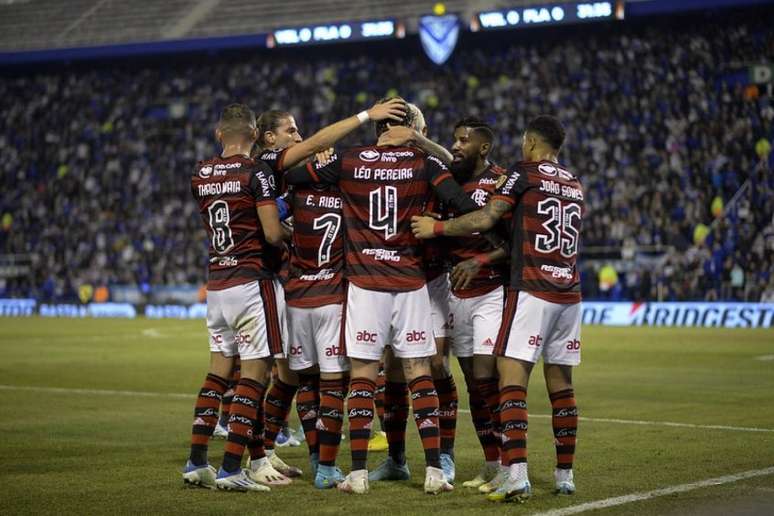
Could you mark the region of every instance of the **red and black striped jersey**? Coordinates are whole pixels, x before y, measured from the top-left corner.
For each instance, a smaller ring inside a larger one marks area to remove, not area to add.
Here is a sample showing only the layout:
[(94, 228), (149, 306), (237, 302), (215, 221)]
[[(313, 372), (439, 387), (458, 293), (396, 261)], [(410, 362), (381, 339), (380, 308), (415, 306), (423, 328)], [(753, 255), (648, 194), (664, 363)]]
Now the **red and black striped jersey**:
[(421, 288), (426, 282), (422, 266), (422, 247), (411, 232), (411, 217), (423, 213), (432, 188), (438, 195), (439, 199), (465, 212), (473, 210), (476, 206), (454, 181), (446, 166), (438, 159), (414, 148), (365, 146), (347, 149), (336, 154), (326, 163), (310, 163), (293, 169), (286, 174), (285, 181), (289, 184), (300, 184), (308, 182), (338, 184), (342, 195), (345, 233), (345, 279), (362, 288), (379, 291), (409, 291)]
[[(482, 266), (478, 274), (467, 288), (452, 291), (458, 298), (467, 298), (480, 296), (504, 286), (508, 275), (506, 262)], [(462, 185), (463, 189), (479, 207), (485, 206), (491, 195), (495, 192), (497, 184), (505, 174), (505, 170), (495, 165), (491, 165), (479, 175), (472, 178)], [(451, 263), (454, 265), (480, 254), (486, 254), (494, 250), (493, 244), (482, 236), (477, 234), (469, 237), (449, 237), (447, 243), (450, 251)], [(506, 223), (502, 222), (502, 234), (507, 234), (504, 228)], [(454, 217), (454, 212), (449, 214)]]
[[(449, 265), (448, 260), (448, 255), (446, 242), (441, 239), (429, 239), (421, 242), (423, 249), (423, 266), (427, 282), (431, 281), (448, 272)], [(447, 210), (433, 193), (426, 207), (426, 211), (444, 218)]]
[(577, 177), (557, 164), (548, 161), (518, 163), (491, 198), (509, 203), (514, 209), (512, 225), (511, 258), (511, 286), (517, 290), (527, 292), (550, 302), (567, 304), (580, 302), (581, 298), (579, 273), (576, 262), (581, 230), (581, 223), (585, 210), (583, 189)]
[(289, 190), (289, 200), (294, 220), (288, 279), (285, 288), (287, 305), (303, 308), (312, 308), (342, 302), (344, 297), (343, 278), (344, 261), (342, 199), (337, 186), (323, 184), (294, 187)]
[(265, 165), (243, 156), (232, 156), (225, 158), (217, 157), (199, 162), (193, 171), (191, 178), (192, 193), (199, 205), (200, 213), (209, 237), (209, 269), (207, 290), (221, 290), (259, 279), (273, 278), (279, 264), (280, 250), (266, 242), (257, 212), (258, 206), (275, 202), (275, 194), (269, 180), (271, 172)]
[(285, 194), (285, 187), (282, 180), (283, 175), (285, 170), (284, 165), (284, 159), (287, 149), (281, 149), (277, 150), (266, 150), (261, 152), (256, 158), (269, 166), (273, 173), (270, 180), (272, 186), (277, 194), (277, 195)]

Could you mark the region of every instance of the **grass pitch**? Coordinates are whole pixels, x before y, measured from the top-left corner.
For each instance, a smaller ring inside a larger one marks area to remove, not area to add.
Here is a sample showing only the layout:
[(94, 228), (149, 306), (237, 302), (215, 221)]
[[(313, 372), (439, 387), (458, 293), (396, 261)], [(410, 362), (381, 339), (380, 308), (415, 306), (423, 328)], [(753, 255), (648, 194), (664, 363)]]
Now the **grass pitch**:
[[(570, 498), (552, 495), (554, 457), (548, 403), (540, 369), (536, 368), (530, 387), (529, 466), (534, 495), (525, 505), (496, 505), (461, 487), (461, 482), (474, 476), (482, 459), (468, 413), (460, 413), (457, 436), (457, 486), (454, 492), (434, 497), (421, 493), (424, 471), (419, 438), (409, 421), (409, 460), (413, 475), (411, 482), (372, 483), (370, 497), (314, 490), (308, 473), (293, 485), (264, 494), (221, 493), (183, 488), (178, 471), (186, 459), (194, 397), (207, 369), (208, 353), (203, 321), (0, 319), (0, 512), (7, 514), (426, 514), (535, 513), (752, 470), (774, 467), (774, 330), (667, 329), (585, 327), (583, 336), (583, 364), (576, 370), (575, 385), (581, 418), (575, 470), (578, 493)], [(738, 511), (763, 512), (774, 506), (774, 474), (618, 506), (596, 512), (604, 514), (724, 514)], [(287, 462), (308, 468), (304, 447), (278, 451)], [(209, 450), (212, 464), (220, 463), (223, 441), (215, 441)], [(343, 442), (339, 463), (346, 472), (349, 466), (348, 441)], [(461, 408), (468, 408), (463, 382), (456, 369)], [(385, 453), (371, 454), (369, 466), (375, 466)], [(667, 426), (664, 422), (685, 423), (689, 426)]]

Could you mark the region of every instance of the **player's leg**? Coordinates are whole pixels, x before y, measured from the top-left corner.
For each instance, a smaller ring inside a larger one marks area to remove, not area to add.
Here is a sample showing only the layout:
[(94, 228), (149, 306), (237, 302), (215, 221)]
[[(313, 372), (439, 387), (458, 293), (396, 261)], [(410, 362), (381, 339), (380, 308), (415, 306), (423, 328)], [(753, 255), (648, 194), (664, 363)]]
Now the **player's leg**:
[(298, 389), (298, 376), (290, 369), (287, 358), (290, 352), (289, 345), (284, 292), (279, 281), (275, 280), (265, 285), (266, 297), (270, 299), (273, 292), (273, 306), (269, 307), (268, 315), (273, 318), (279, 328), (282, 348), (275, 356), (277, 374), (267, 392), (264, 404), (265, 421), (264, 446), (266, 454), (275, 469), (287, 477), (301, 477), (302, 469), (287, 464), (275, 453), (275, 442), (277, 435), (285, 425), (292, 406), (292, 402)]
[(580, 332), (581, 314), (580, 303), (571, 305), (554, 305), (554, 309), (558, 312), (552, 332), (548, 338), (544, 351), (544, 376), (552, 407), (552, 424), (556, 449), (557, 462), (554, 474), (556, 493), (561, 494), (573, 494), (575, 490), (573, 464), (577, 434), (578, 412), (572, 380), (572, 368), (580, 364)]
[(406, 431), (409, 414), (408, 386), (404, 376), (401, 360), (395, 357), (391, 346), (386, 346), (383, 358), (383, 367), (385, 374), (385, 429), (388, 446), (388, 456), (383, 462), (369, 473), (369, 481), (381, 481), (404, 480), (410, 479), (410, 471), (406, 459)]
[(228, 380), (228, 388), (222, 397), (220, 414), (218, 422), (213, 432), (213, 438), (226, 438), (228, 433), (227, 426), (230, 410), (230, 406), (233, 399), (234, 390), (240, 378), (240, 362), (239, 357), (235, 357), (234, 364)]
[(393, 335), (392, 344), (394, 355), (402, 360), (404, 373), (411, 395), (411, 400), (415, 423), (417, 427), (425, 454), (426, 470), (424, 489), (426, 493), (433, 494), (452, 490), (453, 486), (449, 484), (440, 466), (440, 431), (438, 415), (439, 400), (431, 372), (431, 358), (436, 352), (429, 312), (429, 298), (426, 287), (413, 291), (396, 293), (392, 313), (392, 323)]
[(210, 364), (207, 375), (199, 392), (195, 405), (189, 458), (183, 470), (183, 479), (185, 484), (214, 489), (216, 472), (208, 463), (207, 453), (209, 441), (217, 424), (219, 404), (228, 387), (227, 379), (231, 371), (237, 350), (234, 337), (223, 316), (219, 291), (207, 291), (208, 302), (207, 323), (210, 346)]
[(310, 457), (310, 462), (313, 466), (313, 476), (319, 451), (316, 424), (319, 411), (319, 383), (318, 352), (315, 339), (315, 314), (316, 308), (304, 308), (288, 306), (287, 309), (289, 336), (289, 353), (288, 364), (290, 368), (297, 376), (299, 380), (299, 385), (296, 402), (297, 413), (305, 435)]
[(384, 451), (388, 449), (388, 442), (386, 436), (384, 416), (385, 418), (385, 402), (386, 376), (384, 369), (383, 364), (380, 364), (379, 373), (377, 377), (376, 388), (374, 396), (374, 402), (376, 414), (380, 424), (379, 431), (372, 431), (368, 446), (369, 452)]
[[(236, 387), (229, 418), (228, 427), (229, 433), (225, 444), (223, 461), (216, 480), (216, 486), (220, 489), (242, 491), (269, 491), (268, 486), (259, 483), (241, 467), (243, 454), (256, 428), (260, 428), (262, 424), (257, 420), (261, 415), (258, 411), (257, 407), (265, 392), (265, 386), (271, 366), (272, 357), (268, 356), (261, 358), (250, 358), (250, 355), (241, 355), (241, 377)], [(261, 460), (256, 460), (250, 467), (256, 470)]]
[(527, 430), (528, 426), (527, 395), (528, 380), (533, 366), (541, 355), (545, 332), (551, 325), (551, 314), (547, 311), (545, 302), (526, 293), (508, 289), (503, 312), (503, 319), (496, 343), (497, 367), (499, 376), (500, 400), (500, 421), (502, 433), (502, 451), (506, 456), (509, 467), (508, 478), (493, 492), (489, 493), (488, 498), (493, 501), (524, 501), (531, 493), (527, 465)]
[[(502, 428), (500, 408), (500, 392), (496, 358), (494, 354), (494, 344), (497, 338), (503, 318), (504, 288), (498, 288), (488, 293), (466, 300), (470, 307), (469, 315), (473, 331), (474, 353), (473, 364), (475, 381), (480, 395), (485, 401), (490, 413), (493, 436), (497, 443), (502, 443)], [(501, 465), (496, 471), (500, 474), (487, 483), (479, 486), (479, 490), (484, 493), (491, 492), (499, 487), (500, 483), (506, 478), (504, 470), (508, 467), (505, 454), (500, 453)]]
[(436, 353), (431, 360), (431, 372), (439, 400), (439, 417), (441, 448), (441, 465), (448, 482), (453, 483), (456, 476), (454, 460), (454, 444), (456, 431), (458, 396), (456, 386), (449, 365), (449, 359), (450, 345), (449, 338), (452, 331), (452, 321), (450, 302), (450, 286), (447, 274), (443, 274), (427, 283), (428, 294), (430, 298), (432, 327), (436, 345)]
[(367, 468), (368, 442), (374, 417), (373, 397), (376, 386), (379, 364), (385, 345), (390, 334), (390, 317), (393, 294), (362, 289), (351, 283), (347, 289), (344, 319), (344, 328), (346, 354), (350, 360), (351, 374), (348, 402), (348, 413), (350, 432), (350, 442), (352, 461), (352, 472), (337, 486), (341, 491), (362, 494), (368, 492), (368, 473)]
[(448, 482), (454, 483), (456, 472), (454, 460), (454, 446), (456, 431), (458, 400), (457, 388), (449, 364), (449, 354), (450, 348), (449, 339), (445, 337), (441, 338), (435, 337), (436, 353), (431, 359), (431, 373), (439, 401), (440, 452), (441, 465)]
[(378, 358), (371, 360), (366, 360), (350, 357), (351, 371), (351, 377), (347, 407), (348, 411), (349, 429), (352, 465), (350, 474), (338, 485), (340, 490), (351, 493), (362, 494), (368, 491), (368, 473), (367, 469), (368, 443), (370, 432), (374, 417), (373, 395), (377, 376), (379, 363)]
[[(313, 339), (317, 366), (320, 373), (319, 390), (319, 400), (315, 422), (316, 439), (319, 444), (317, 454), (312, 456), (313, 462), (317, 462), (313, 469), (315, 487), (321, 489), (332, 488), (343, 480), (343, 475), (335, 463), (341, 438), (341, 433), (343, 421), (344, 397), (347, 391), (345, 376), (349, 370), (349, 362), (345, 356), (341, 325), (343, 308), (341, 304), (332, 304), (313, 309), (312, 318)], [(313, 420), (309, 416), (305, 424)]]
[[(262, 411), (258, 408), (264, 396), (274, 355), (282, 351), (282, 333), (274, 305), (276, 301), (271, 280), (260, 280), (223, 291), (223, 313), (228, 326), (233, 329), (241, 363), (240, 379), (236, 386), (228, 423), (229, 434), (225, 444), (223, 462), (215, 483), (219, 489), (243, 491), (268, 491), (269, 487), (260, 482), (263, 477), (262, 472), (269, 469), (276, 474), (259, 446), (254, 444), (263, 429)], [(242, 470), (241, 466), (243, 451), (249, 447), (251, 459), (249, 470)]]

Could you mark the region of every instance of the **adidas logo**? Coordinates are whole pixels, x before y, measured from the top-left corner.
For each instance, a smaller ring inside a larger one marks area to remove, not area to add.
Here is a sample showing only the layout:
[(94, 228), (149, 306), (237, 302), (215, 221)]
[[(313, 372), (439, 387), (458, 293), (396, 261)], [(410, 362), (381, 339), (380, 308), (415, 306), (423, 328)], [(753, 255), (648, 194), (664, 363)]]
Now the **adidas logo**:
[(315, 426), (316, 430), (321, 431), (328, 431), (327, 427), (325, 425), (322, 421), (323, 420), (318, 419)]
[(433, 428), (437, 426), (429, 419), (424, 419), (420, 424), (418, 428), (419, 428), (419, 430), (427, 428)]
[(194, 420), (193, 424), (197, 426), (208, 426), (204, 419), (200, 418), (202, 417), (198, 417)]
[(313, 410), (310, 410), (310, 411), (306, 413), (302, 419), (305, 420), (317, 419), (317, 411)]

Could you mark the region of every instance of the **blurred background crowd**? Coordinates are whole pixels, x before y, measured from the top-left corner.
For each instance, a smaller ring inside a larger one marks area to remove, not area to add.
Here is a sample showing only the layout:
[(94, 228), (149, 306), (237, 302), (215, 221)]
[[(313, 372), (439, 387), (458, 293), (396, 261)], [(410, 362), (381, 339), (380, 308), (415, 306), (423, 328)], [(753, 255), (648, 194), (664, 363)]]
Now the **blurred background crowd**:
[[(35, 297), (43, 301), (106, 300), (117, 285), (135, 286), (145, 294), (162, 285), (201, 285), (205, 281), (207, 241), (190, 189), (189, 174), (196, 161), (217, 152), (212, 130), (221, 107), (233, 101), (247, 102), (256, 112), (280, 107), (294, 114), (304, 135), (365, 108), (384, 95), (399, 94), (423, 108), (432, 138), (449, 147), (454, 123), (463, 116), (480, 116), (495, 128), (497, 137), (492, 159), (506, 168), (520, 159), (520, 138), (528, 118), (540, 113), (555, 113), (569, 129), (561, 160), (579, 175), (585, 188), (588, 211), (583, 230), (581, 254), (582, 285), (585, 299), (774, 301), (774, 179), (771, 148), (774, 137), (774, 105), (767, 91), (740, 79), (740, 71), (774, 53), (774, 26), (768, 20), (748, 15), (713, 17), (691, 26), (671, 21), (604, 31), (541, 30), (518, 36), (476, 35), (462, 41), (448, 65), (438, 68), (405, 42), (353, 47), (322, 47), (306, 53), (276, 52), (200, 55), (164, 62), (98, 63), (0, 76), (0, 254), (28, 265), (25, 275), (0, 280), (0, 297)], [(374, 135), (362, 130), (342, 143), (369, 142)]]

